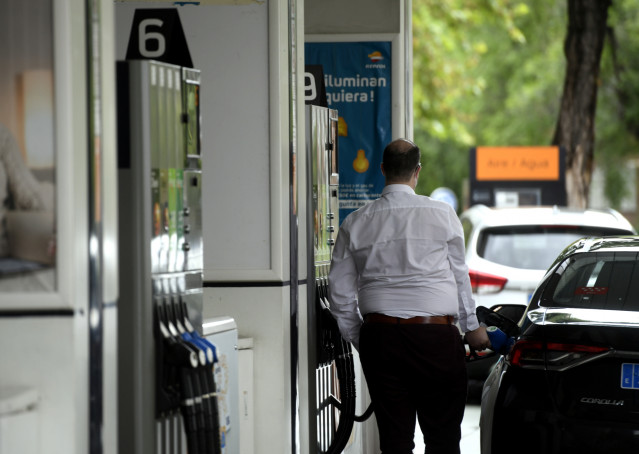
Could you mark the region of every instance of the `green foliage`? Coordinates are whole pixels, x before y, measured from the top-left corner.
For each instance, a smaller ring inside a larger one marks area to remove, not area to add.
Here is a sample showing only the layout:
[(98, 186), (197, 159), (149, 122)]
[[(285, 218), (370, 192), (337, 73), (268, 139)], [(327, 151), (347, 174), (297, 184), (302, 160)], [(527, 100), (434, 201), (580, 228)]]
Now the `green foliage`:
[(533, 2), (502, 0), (449, 1), (413, 0), (413, 30), (415, 139), (422, 149), (424, 168), (417, 191), (427, 194), (440, 185), (450, 187), (462, 198), (464, 181), (467, 177), (469, 149), (477, 145), (535, 145), (549, 143), (553, 132), (561, 90), (564, 64), (561, 52), (561, 36), (565, 28), (565, 4), (560, 9), (553, 0), (542, 0)]
[[(472, 146), (491, 145), (545, 145), (551, 142), (559, 113), (566, 65), (563, 47), (567, 25), (567, 1), (545, 0), (449, 0), (444, 2), (433, 0), (413, 0), (414, 137), (422, 150), (424, 167), (417, 191), (426, 195), (439, 186), (451, 187), (462, 201), (464, 180), (468, 178), (468, 151)], [(609, 24), (613, 27), (617, 41), (614, 60), (610, 40), (607, 44), (602, 58), (596, 127), (595, 163), (608, 171), (606, 193), (613, 206), (617, 206), (627, 190), (621, 178), (614, 179), (613, 171), (636, 152), (639, 133), (639, 40), (639, 6), (635, 0), (615, 0), (610, 10)]]
[(621, 176), (620, 169), (625, 166), (629, 158), (637, 157), (639, 145), (639, 62), (636, 57), (639, 52), (639, 6), (634, 0), (616, 0), (610, 10), (608, 23), (610, 28), (610, 33), (602, 56), (596, 125), (596, 144), (595, 163), (603, 169), (606, 175), (605, 194), (614, 208), (618, 208), (623, 197), (629, 194), (627, 183)]

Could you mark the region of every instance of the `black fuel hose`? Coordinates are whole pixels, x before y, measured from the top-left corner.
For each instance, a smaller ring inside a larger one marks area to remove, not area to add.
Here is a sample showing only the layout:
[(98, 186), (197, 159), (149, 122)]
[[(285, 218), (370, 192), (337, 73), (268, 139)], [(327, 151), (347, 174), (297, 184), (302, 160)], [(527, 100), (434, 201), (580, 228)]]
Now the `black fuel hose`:
[(220, 454), (221, 450), (220, 430), (219, 421), (219, 411), (216, 386), (214, 378), (212, 365), (209, 365), (204, 372), (204, 381), (207, 387), (206, 401), (205, 403), (208, 407), (209, 412), (206, 424), (206, 432), (208, 445), (210, 448), (206, 453), (215, 454)]
[(197, 429), (198, 425), (195, 398), (196, 393), (193, 387), (192, 378), (192, 371), (185, 368), (181, 368), (180, 373), (181, 403), (180, 407), (186, 436), (187, 452), (192, 453), (201, 453), (199, 442), (197, 435)]
[(211, 356), (206, 355), (206, 364), (201, 368), (200, 375), (200, 381), (202, 388), (202, 400), (205, 418), (205, 437), (207, 449), (206, 454), (221, 454), (221, 443), (219, 409), (217, 393), (217, 388), (214, 376), (214, 370), (216, 358), (216, 347), (198, 333), (194, 328), (188, 316), (188, 309), (184, 300), (179, 296), (172, 306), (172, 309), (175, 319), (185, 327), (185, 333), (182, 334), (183, 338), (189, 339), (193, 343), (199, 348), (203, 350), (209, 350)]
[(340, 392), (341, 402), (341, 410), (339, 423), (333, 438), (333, 440), (327, 451), (327, 454), (337, 454), (343, 451), (350, 438), (354, 424), (355, 408), (355, 383), (353, 359), (350, 344), (345, 341), (338, 335), (335, 361)]
[(202, 396), (202, 388), (199, 375), (197, 370), (195, 370), (190, 372), (194, 395), (194, 403), (196, 427), (195, 434), (197, 438), (197, 442), (200, 449), (199, 453), (203, 454), (207, 453), (207, 445), (205, 435), (205, 414)]
[(328, 309), (322, 309), (322, 330), (325, 359), (327, 363), (335, 362), (340, 394), (340, 401), (333, 397), (330, 403), (340, 411), (340, 418), (331, 443), (325, 454), (338, 454), (342, 452), (348, 443), (355, 422), (362, 422), (369, 418), (373, 412), (372, 403), (362, 416), (356, 416), (356, 399), (355, 366), (351, 344), (342, 338), (337, 324)]

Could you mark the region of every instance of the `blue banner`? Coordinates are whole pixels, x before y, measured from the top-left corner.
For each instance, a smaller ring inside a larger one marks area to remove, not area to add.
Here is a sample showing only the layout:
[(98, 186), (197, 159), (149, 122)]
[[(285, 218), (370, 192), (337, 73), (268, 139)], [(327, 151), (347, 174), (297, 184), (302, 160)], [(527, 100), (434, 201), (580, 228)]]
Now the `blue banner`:
[(391, 107), (391, 42), (320, 42), (305, 44), (305, 65), (322, 65), (328, 106), (339, 111), (339, 185), (340, 223), (351, 212), (380, 196), (384, 186), (384, 180), (380, 168), (384, 146), (392, 140)]

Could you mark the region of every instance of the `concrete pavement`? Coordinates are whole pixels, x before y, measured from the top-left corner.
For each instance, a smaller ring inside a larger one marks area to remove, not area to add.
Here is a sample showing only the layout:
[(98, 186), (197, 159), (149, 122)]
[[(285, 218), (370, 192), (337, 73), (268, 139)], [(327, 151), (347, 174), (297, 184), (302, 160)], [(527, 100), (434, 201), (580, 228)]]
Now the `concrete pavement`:
[[(465, 411), (464, 418), (462, 422), (462, 437), (460, 445), (461, 450), (461, 454), (480, 454), (480, 434), (479, 429), (480, 405), (467, 405)], [(414, 454), (424, 454), (425, 447), (419, 426), (417, 426), (416, 431)]]

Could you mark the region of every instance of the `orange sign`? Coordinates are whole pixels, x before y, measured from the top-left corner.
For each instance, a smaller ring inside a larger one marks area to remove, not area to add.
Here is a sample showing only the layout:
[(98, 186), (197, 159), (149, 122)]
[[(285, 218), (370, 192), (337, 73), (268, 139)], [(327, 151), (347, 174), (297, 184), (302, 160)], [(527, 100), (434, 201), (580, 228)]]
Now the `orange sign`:
[(560, 172), (560, 155), (558, 147), (548, 146), (544, 147), (476, 147), (476, 181), (505, 181), (538, 180), (554, 181), (559, 180)]

